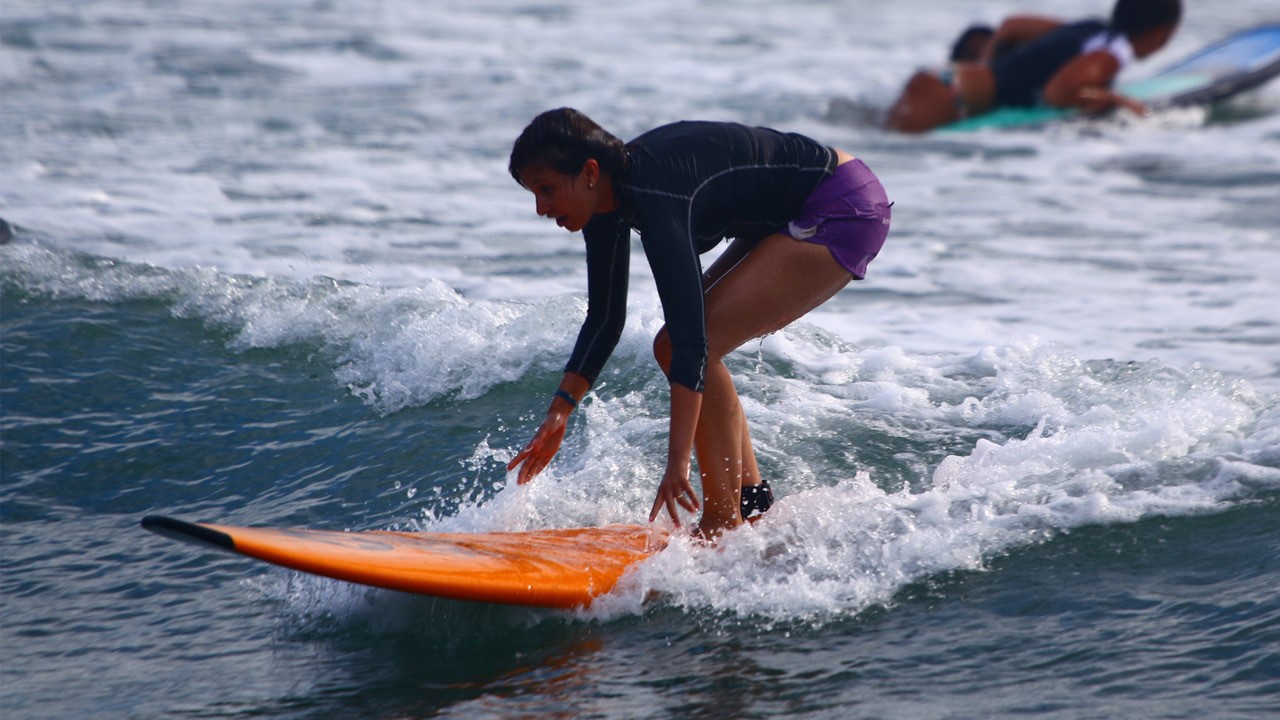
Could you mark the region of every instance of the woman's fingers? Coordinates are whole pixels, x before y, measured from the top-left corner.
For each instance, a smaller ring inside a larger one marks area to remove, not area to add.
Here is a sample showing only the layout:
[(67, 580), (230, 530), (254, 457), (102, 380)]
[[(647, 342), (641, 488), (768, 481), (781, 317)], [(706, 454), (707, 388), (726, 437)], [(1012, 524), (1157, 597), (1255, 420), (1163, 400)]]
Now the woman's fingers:
[(507, 465), (508, 473), (521, 465), (518, 484), (526, 484), (544, 469), (558, 450), (564, 431), (563, 422), (556, 423), (548, 419), (539, 429), (532, 440)]
[(540, 454), (535, 456), (535, 448), (530, 448), (527, 452), (522, 453), (527, 459), (522, 467), (517, 480), (518, 484), (527, 484), (549, 464), (550, 457)]
[(676, 501), (689, 512), (695, 512), (700, 508), (700, 504), (691, 483), (686, 477), (680, 480), (678, 490), (675, 495)]
[(678, 528), (682, 527), (677, 508), (675, 499), (669, 496), (665, 496), (660, 492), (651, 511), (649, 521), (653, 522), (659, 514), (661, 509), (665, 507), (675, 526)]
[(676, 527), (678, 528), (682, 527), (676, 505), (676, 500), (669, 497), (666, 504), (666, 508)]
[(683, 527), (679, 516), (679, 507), (691, 513), (700, 510), (700, 503), (694, 490), (688, 478), (673, 479), (668, 477), (661, 483), (649, 516), (649, 522), (654, 522), (664, 507), (677, 528)]
[(673, 499), (663, 492), (661, 487), (656, 497), (649, 517), (649, 522), (654, 522), (664, 507), (667, 511), (678, 529), (681, 525)]
[(513, 470), (528, 458), (531, 452), (532, 443), (527, 446), (508, 463), (507, 470), (509, 472)]
[(699, 503), (691, 488), (689, 488), (686, 494), (682, 494), (677, 497), (677, 500), (684, 509), (690, 512), (696, 512), (699, 508)]

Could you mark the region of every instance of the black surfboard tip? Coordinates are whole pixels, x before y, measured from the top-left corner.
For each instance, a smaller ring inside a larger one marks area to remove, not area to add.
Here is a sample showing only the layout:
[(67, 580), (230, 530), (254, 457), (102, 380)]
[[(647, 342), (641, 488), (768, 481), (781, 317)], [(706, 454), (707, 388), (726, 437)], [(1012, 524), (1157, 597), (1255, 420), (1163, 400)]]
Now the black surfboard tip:
[(170, 538), (203, 546), (213, 546), (219, 549), (234, 552), (235, 547), (233, 538), (227, 534), (202, 525), (159, 515), (148, 515), (141, 520), (140, 524), (143, 528)]

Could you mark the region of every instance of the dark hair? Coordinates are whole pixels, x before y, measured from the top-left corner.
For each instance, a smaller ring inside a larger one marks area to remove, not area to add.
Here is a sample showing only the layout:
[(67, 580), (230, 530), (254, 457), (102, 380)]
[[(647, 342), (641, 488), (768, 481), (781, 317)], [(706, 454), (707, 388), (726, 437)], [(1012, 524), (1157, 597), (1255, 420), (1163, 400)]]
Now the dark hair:
[(541, 113), (531, 121), (514, 143), (509, 162), (509, 172), (518, 183), (520, 171), (533, 166), (544, 166), (561, 174), (577, 175), (588, 159), (595, 158), (604, 170), (615, 176), (622, 175), (626, 168), (626, 152), (624, 143), (582, 113), (572, 108), (561, 108)]
[(951, 62), (962, 61), (972, 62), (981, 59), (981, 51), (979, 47), (973, 47), (975, 43), (982, 43), (988, 40), (994, 35), (994, 31), (991, 27), (984, 25), (974, 25), (965, 29), (953, 44), (949, 57)]
[(1181, 19), (1182, 5), (1181, 0), (1117, 0), (1113, 9), (1110, 25), (1112, 30), (1131, 38), (1136, 35), (1167, 25), (1177, 25)]

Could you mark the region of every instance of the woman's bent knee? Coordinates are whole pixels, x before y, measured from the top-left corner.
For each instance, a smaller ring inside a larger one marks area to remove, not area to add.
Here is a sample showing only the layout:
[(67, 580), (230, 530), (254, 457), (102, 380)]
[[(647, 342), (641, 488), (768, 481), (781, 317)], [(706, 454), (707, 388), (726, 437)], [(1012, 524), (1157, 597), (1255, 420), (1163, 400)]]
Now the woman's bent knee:
[(665, 327), (658, 332), (653, 342), (653, 353), (659, 365), (665, 374), (669, 375), (670, 367), (672, 356), (672, 348), (670, 339)]

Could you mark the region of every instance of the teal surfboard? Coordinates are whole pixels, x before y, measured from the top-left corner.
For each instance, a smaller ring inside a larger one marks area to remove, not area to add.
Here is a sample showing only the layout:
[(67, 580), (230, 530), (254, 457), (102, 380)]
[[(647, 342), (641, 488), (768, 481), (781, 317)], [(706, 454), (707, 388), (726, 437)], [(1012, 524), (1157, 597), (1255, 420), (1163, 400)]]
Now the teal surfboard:
[[(1280, 74), (1280, 22), (1260, 26), (1239, 32), (1209, 46), (1163, 69), (1148, 79), (1118, 84), (1117, 89), (1122, 93), (1142, 101), (1154, 109), (1215, 103), (1242, 92), (1261, 86)], [(1040, 106), (1029, 108), (1001, 108), (985, 114), (940, 127), (939, 132), (954, 132), (993, 128), (1033, 127), (1083, 116), (1078, 111)]]

